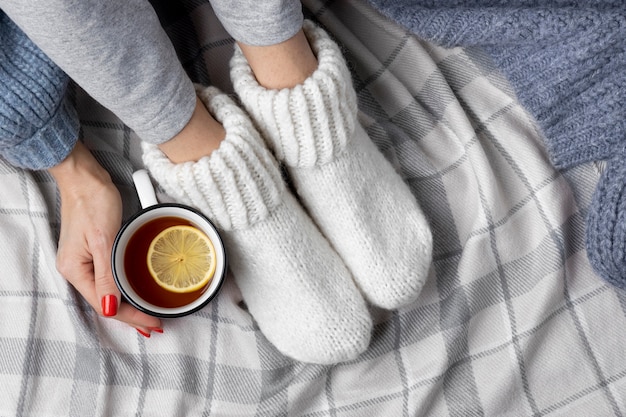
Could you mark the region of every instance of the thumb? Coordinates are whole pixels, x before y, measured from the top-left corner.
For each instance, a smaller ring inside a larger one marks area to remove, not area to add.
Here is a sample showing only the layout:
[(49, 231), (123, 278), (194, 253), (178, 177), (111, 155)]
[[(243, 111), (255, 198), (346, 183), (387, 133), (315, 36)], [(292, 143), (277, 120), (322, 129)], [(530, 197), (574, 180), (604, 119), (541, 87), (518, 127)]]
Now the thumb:
[(101, 238), (93, 242), (91, 250), (93, 258), (94, 277), (96, 294), (101, 304), (101, 311), (103, 316), (112, 317), (116, 315), (120, 306), (121, 295), (119, 290), (116, 285), (112, 274), (111, 261), (112, 246), (113, 242), (108, 239)]

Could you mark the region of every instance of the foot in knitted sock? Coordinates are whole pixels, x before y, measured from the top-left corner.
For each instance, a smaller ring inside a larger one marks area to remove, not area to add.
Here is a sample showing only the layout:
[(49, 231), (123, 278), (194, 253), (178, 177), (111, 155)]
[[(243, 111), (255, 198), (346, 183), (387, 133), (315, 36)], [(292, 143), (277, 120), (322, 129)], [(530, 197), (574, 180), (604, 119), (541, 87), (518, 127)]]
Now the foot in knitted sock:
[(303, 28), (319, 63), (317, 70), (303, 83), (291, 89), (269, 90), (259, 85), (241, 50), (237, 47), (231, 63), (231, 77), (236, 92), (278, 159), (284, 162), (304, 206), (347, 265), (364, 295), (372, 304), (385, 308), (393, 309), (410, 303), (418, 297), (431, 264), (432, 242), (430, 227), (409, 188), (371, 141), (356, 119), (357, 109), (356, 98), (349, 71), (338, 47), (323, 30), (306, 21)]
[(590, 262), (597, 273), (606, 281), (619, 288), (626, 289), (626, 165), (621, 157), (611, 160), (600, 179), (593, 196), (587, 219), (587, 232), (586, 239), (587, 251)]
[(349, 271), (292, 195), (287, 191), (277, 165), (249, 118), (225, 95), (213, 88), (197, 91), (210, 112), (226, 129), (226, 137), (217, 150), (197, 162), (174, 164), (154, 145), (143, 144), (143, 160), (150, 173), (169, 195), (204, 212), (220, 229), (229, 255), (230, 267), (250, 312), (267, 339), (286, 355), (300, 361), (324, 364), (335, 363), (355, 358), (368, 347), (372, 325), (365, 301), (352, 281)]

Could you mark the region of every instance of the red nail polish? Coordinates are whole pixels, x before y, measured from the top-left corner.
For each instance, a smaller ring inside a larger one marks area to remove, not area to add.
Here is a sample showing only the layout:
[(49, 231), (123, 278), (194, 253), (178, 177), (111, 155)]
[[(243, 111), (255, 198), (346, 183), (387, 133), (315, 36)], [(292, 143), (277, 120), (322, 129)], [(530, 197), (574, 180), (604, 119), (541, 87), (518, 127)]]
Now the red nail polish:
[(114, 294), (110, 294), (104, 296), (101, 301), (102, 314), (107, 317), (115, 316), (117, 313), (117, 298)]
[(147, 338), (150, 338), (151, 335), (150, 334), (145, 332), (140, 329), (136, 328), (137, 332), (143, 336)]
[(159, 333), (163, 333), (163, 329), (159, 327), (148, 327), (149, 330), (152, 331)]

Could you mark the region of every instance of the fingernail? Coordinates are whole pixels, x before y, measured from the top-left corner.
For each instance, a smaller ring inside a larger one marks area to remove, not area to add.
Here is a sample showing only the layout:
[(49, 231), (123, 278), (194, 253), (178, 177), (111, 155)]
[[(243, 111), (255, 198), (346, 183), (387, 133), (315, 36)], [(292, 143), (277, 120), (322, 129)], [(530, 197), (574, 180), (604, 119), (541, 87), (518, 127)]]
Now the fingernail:
[(117, 313), (117, 298), (114, 294), (105, 295), (102, 299), (101, 304), (102, 310), (102, 314), (107, 317), (115, 316)]
[(147, 338), (150, 338), (151, 334), (143, 331), (143, 330), (136, 328), (137, 332), (143, 336)]
[(163, 329), (159, 327), (148, 327), (149, 330), (152, 331), (159, 333), (163, 333)]

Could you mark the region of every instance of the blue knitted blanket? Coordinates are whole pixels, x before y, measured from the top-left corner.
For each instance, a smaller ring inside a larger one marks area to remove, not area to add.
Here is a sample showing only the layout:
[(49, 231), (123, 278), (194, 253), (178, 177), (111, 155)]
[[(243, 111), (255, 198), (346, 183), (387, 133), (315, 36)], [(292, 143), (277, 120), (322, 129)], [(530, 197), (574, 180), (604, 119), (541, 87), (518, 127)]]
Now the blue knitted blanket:
[(543, 130), (552, 161), (557, 168), (565, 168), (589, 161), (608, 159), (616, 154), (624, 155), (626, 148), (626, 0), (546, 0), (542, 2), (527, 0), (368, 0), (380, 12), (415, 33), (418, 37), (446, 46), (482, 47), (512, 84), (520, 101), (535, 117)]

